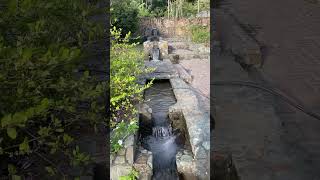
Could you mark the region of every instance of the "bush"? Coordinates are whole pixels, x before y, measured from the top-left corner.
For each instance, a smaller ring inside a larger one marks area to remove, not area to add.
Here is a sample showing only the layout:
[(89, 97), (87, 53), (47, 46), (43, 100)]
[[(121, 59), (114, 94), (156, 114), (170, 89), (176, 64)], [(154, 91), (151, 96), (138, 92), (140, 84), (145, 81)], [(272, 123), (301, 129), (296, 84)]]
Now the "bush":
[[(111, 22), (112, 26), (122, 29), (122, 34), (123, 36), (129, 33), (130, 32), (136, 32), (138, 27), (138, 23), (139, 8), (138, 4), (134, 2), (135, 1), (131, 2), (128, 0), (120, 0), (122, 1), (118, 1), (112, 2), (111, 7)], [(143, 13), (147, 13), (142, 10), (140, 12), (143, 16)]]
[(191, 35), (192, 41), (196, 43), (209, 43), (210, 39), (210, 35), (209, 28), (206, 26), (192, 25), (194, 26), (190, 26), (189, 28)]
[(126, 35), (124, 39), (121, 39), (121, 31), (114, 27), (111, 31), (112, 39), (110, 66), (110, 80), (111, 112), (111, 126), (112, 132), (110, 140), (111, 146), (111, 152), (114, 153), (121, 149), (124, 139), (129, 135), (133, 133), (138, 129), (137, 120), (137, 110), (134, 105), (142, 101), (143, 96), (142, 92), (147, 88), (151, 86), (152, 81), (145, 85), (138, 84), (139, 77), (152, 71), (152, 69), (144, 69), (143, 53), (136, 48), (137, 44), (133, 43), (134, 44), (129, 43), (130, 33)]
[[(0, 119), (1, 123), (0, 130), (0, 154), (1, 164), (7, 165), (6, 171), (11, 175), (15, 174), (22, 176), (34, 172), (34, 166), (25, 169), (24, 164), (29, 162), (33, 158), (35, 164), (45, 164), (47, 172), (52, 175), (58, 172), (64, 176), (63, 170), (57, 168), (63, 163), (68, 163), (72, 166), (80, 166), (88, 164), (89, 156), (81, 152), (74, 142), (75, 138), (74, 132), (78, 132), (80, 124), (92, 129), (106, 120), (105, 111), (105, 103), (98, 100), (105, 95), (106, 83), (97, 83), (88, 70), (79, 78), (74, 72), (81, 60), (87, 55), (84, 49), (92, 41), (100, 37), (103, 33), (102, 27), (89, 21), (89, 15), (96, 10), (94, 4), (89, 4), (85, 1), (73, 0), (53, 0), (49, 2), (40, 0), (7, 0), (8, 4), (0, 12), (0, 85), (1, 89), (0, 104)], [(88, 109), (81, 109), (80, 104), (89, 104)]]

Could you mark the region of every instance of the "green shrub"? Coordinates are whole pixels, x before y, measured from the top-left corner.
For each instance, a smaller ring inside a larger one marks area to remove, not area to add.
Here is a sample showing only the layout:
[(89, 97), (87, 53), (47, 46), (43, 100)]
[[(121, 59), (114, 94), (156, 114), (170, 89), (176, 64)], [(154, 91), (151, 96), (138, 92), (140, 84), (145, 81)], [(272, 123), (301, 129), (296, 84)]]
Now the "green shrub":
[[(100, 37), (103, 33), (102, 27), (89, 21), (90, 14), (96, 11), (95, 4), (89, 4), (84, 1), (74, 0), (52, 0), (48, 2), (40, 0), (8, 0), (6, 5), (0, 12), (0, 85), (1, 89), (0, 104), (0, 156), (0, 160), (9, 159), (8, 169), (10, 174), (24, 175), (29, 173), (29, 169), (22, 169), (21, 165), (29, 158), (36, 158), (40, 165), (41, 162), (48, 165), (45, 169), (51, 174), (58, 172), (63, 175), (63, 171), (58, 168), (61, 163), (61, 156), (65, 162), (71, 165), (85, 165), (90, 158), (86, 155), (80, 152), (74, 143), (74, 132), (78, 131), (81, 124), (92, 129), (106, 120), (105, 111), (105, 103), (98, 100), (106, 94), (106, 83), (97, 83), (94, 78), (90, 76), (90, 72), (86, 72), (78, 78), (74, 72), (80, 62), (87, 54), (83, 49), (93, 41)], [(79, 103), (86, 103), (90, 105), (88, 109), (84, 110), (79, 109)], [(60, 159), (55, 158), (58, 154)]]
[(113, 131), (110, 138), (111, 144), (111, 152), (116, 152), (122, 148), (124, 138), (133, 133), (138, 129), (137, 121), (137, 111), (134, 105), (143, 100), (142, 93), (145, 89), (151, 86), (152, 81), (145, 85), (138, 84), (138, 78), (147, 73), (151, 72), (152, 69), (144, 69), (143, 53), (137, 49), (137, 44), (133, 43), (129, 43), (130, 33), (126, 35), (124, 39), (121, 39), (121, 31), (114, 27), (111, 31), (112, 40), (110, 66), (110, 86), (111, 106), (110, 104), (111, 112), (111, 120), (110, 124)]
[[(129, 0), (117, 0), (111, 3), (111, 22), (112, 26), (122, 29), (123, 35), (122, 33), (123, 36), (129, 33), (130, 32), (136, 32), (138, 27), (138, 23), (139, 9), (139, 4), (132, 2)], [(142, 8), (141, 10), (141, 14), (145, 13)]]
[(134, 169), (132, 169), (128, 175), (124, 176), (120, 176), (119, 179), (120, 180), (136, 180), (139, 176), (139, 172)]
[(206, 26), (192, 25), (194, 26), (190, 26), (189, 28), (191, 35), (192, 41), (196, 43), (209, 43), (210, 39), (210, 32), (208, 27)]

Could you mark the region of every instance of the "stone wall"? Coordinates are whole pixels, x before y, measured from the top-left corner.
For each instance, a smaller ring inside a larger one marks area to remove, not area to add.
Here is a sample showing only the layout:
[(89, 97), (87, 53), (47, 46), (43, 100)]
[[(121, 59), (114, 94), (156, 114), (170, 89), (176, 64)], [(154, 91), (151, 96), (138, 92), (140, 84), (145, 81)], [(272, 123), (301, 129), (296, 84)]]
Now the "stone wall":
[[(125, 176), (129, 174), (133, 168), (139, 172), (139, 180), (151, 180), (153, 171), (152, 168), (153, 161), (152, 156), (152, 152), (146, 150), (146, 149), (142, 148), (139, 142), (138, 136), (138, 130), (136, 133), (125, 138), (124, 143), (124, 147), (116, 154), (111, 154), (110, 159), (110, 180), (119, 180), (120, 176)], [(137, 109), (139, 110), (139, 114), (137, 118), (139, 122), (144, 119), (138, 117), (144, 116), (151, 120), (151, 116), (152, 110), (146, 104), (142, 103), (137, 105)], [(145, 84), (145, 82), (141, 84)]]
[[(169, 108), (169, 116), (172, 121), (180, 121), (184, 119), (186, 128), (182, 128), (188, 130), (186, 135), (191, 146), (191, 150), (186, 149), (177, 153), (176, 158), (177, 168), (180, 173), (185, 175), (185, 179), (192, 179), (191, 175), (195, 175), (199, 179), (209, 179), (210, 175), (210, 125), (209, 114), (202, 111), (199, 105), (197, 97), (194, 93), (182, 79), (178, 78), (172, 78), (170, 80), (175, 96), (177, 100), (177, 103)], [(172, 124), (176, 124), (175, 122)]]
[(189, 18), (191, 19), (184, 18), (173, 20), (175, 19), (159, 18), (144, 18), (140, 19), (139, 24), (139, 29), (138, 31), (140, 35), (145, 36), (149, 36), (148, 32), (149, 33), (151, 33), (151, 29), (153, 28), (157, 28), (160, 32), (160, 36), (165, 38), (174, 37), (179, 37), (183, 38), (187, 36), (188, 34), (188, 26), (191, 25), (196, 25), (209, 26), (210, 28), (210, 19), (209, 17), (206, 17), (202, 18)]
[(136, 147), (137, 135), (134, 134), (127, 137), (124, 142), (124, 146), (117, 154), (111, 155), (110, 160), (110, 168), (111, 174), (110, 176), (111, 180), (118, 180), (120, 176), (124, 176), (129, 174), (132, 168), (135, 156)]

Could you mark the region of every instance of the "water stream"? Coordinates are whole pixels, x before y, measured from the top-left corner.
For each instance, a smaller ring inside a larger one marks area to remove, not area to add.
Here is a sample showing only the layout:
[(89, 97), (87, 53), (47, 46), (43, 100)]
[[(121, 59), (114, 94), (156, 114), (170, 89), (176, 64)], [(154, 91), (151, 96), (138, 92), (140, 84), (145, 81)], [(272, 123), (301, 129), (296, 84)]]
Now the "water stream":
[(151, 88), (145, 91), (145, 99), (147, 103), (152, 109), (152, 134), (148, 136), (143, 138), (145, 148), (153, 152), (153, 180), (178, 180), (178, 175), (176, 167), (176, 161), (175, 157), (177, 149), (176, 138), (172, 130), (168, 116), (168, 110), (170, 106), (175, 104), (176, 100), (172, 91), (171, 86), (169, 81), (156, 81)]

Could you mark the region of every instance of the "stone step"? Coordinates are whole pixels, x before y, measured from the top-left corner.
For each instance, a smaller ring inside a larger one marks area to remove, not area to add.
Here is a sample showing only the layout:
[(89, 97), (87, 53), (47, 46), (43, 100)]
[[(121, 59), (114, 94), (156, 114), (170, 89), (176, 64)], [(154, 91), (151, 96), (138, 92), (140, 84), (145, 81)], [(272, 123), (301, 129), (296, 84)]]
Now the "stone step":
[(176, 50), (172, 51), (172, 54), (177, 54), (179, 55), (179, 59), (181, 60), (198, 59), (208, 59), (210, 56), (210, 54), (206, 53), (207, 54), (201, 53), (197, 53), (193, 51), (189, 50), (181, 49)]

